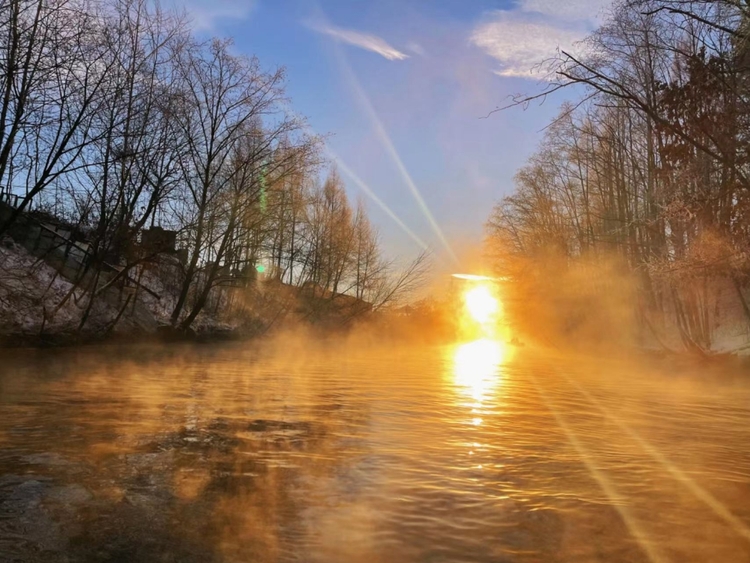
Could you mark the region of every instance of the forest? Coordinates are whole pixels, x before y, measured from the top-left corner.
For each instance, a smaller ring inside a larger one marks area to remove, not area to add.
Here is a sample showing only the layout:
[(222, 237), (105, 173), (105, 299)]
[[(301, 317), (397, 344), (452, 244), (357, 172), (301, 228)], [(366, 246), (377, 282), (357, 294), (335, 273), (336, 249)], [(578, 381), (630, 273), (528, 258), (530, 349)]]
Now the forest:
[[(297, 295), (304, 289), (318, 304), (339, 299), (361, 305), (353, 312), (376, 309), (395, 301), (423, 275), (427, 257), (421, 256), (402, 272), (382, 256), (377, 232), (368, 219), (363, 201), (352, 206), (335, 167), (326, 161), (324, 142), (291, 107), (286, 95), (284, 69), (265, 69), (257, 59), (236, 55), (230, 40), (197, 38), (185, 13), (162, 9), (148, 0), (0, 0), (0, 237), (3, 241), (0, 263), (0, 303), (6, 330), (43, 332), (51, 327), (81, 332), (97, 317), (90, 330), (110, 330), (119, 322), (125, 322), (143, 299), (161, 324), (184, 330), (209, 313), (219, 317), (254, 308), (261, 277), (267, 290), (275, 283), (278, 295)], [(48, 269), (55, 251), (56, 260), (70, 266), (70, 254), (83, 255), (73, 267)], [(40, 253), (38, 238), (50, 231), (54, 240)]]
[(549, 80), (541, 93), (514, 97), (509, 106), (534, 104), (561, 89), (576, 89), (578, 101), (566, 104), (547, 127), (540, 147), (516, 175), (514, 192), (497, 203), (486, 226), (496, 271), (516, 279), (527, 322), (559, 334), (602, 341), (624, 337), (663, 348), (686, 348), (698, 352), (733, 349), (748, 345), (750, 256), (750, 5), (744, 0), (631, 0), (618, 2), (600, 27), (572, 52), (562, 51), (539, 67)]

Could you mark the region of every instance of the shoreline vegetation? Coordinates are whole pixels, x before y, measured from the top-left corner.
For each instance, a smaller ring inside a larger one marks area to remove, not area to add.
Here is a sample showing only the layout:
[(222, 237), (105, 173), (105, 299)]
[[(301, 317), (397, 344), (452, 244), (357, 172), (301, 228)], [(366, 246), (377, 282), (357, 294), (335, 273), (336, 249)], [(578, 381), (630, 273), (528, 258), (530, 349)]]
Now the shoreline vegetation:
[[(73, 278), (56, 251), (51, 251), (38, 242), (34, 242), (36, 257), (9, 237), (0, 246), (0, 262), (8, 268), (0, 277), (0, 348), (37, 347), (62, 347), (103, 343), (124, 344), (187, 342), (218, 342), (247, 340), (266, 335), (295, 331), (319, 335), (346, 334), (352, 327), (378, 323), (401, 314), (396, 306), (380, 308), (350, 295), (327, 292), (312, 284), (295, 287), (272, 278), (219, 287), (213, 294), (215, 299), (190, 327), (174, 326), (168, 323), (169, 302), (176, 296), (159, 283), (160, 279), (152, 270), (139, 281), (159, 288), (160, 294), (137, 287), (118, 286), (106, 293), (92, 310), (84, 327), (80, 327), (80, 320), (87, 297), (86, 291), (75, 287)], [(414, 279), (418, 272), (410, 269), (403, 279)], [(403, 292), (403, 283), (388, 286)], [(48, 313), (56, 305), (57, 311)]]
[[(92, 3), (9, 0), (0, 21), (0, 140), (0, 346), (49, 345), (132, 340), (214, 340), (247, 338), (290, 327), (333, 332), (391, 315), (394, 325), (412, 326), (417, 338), (440, 332), (453, 304), (445, 296), (399, 308), (425, 280), (431, 262), (426, 252), (405, 263), (385, 257), (363, 201), (351, 203), (336, 167), (326, 160), (324, 142), (289, 105), (283, 69), (265, 69), (256, 58), (237, 56), (229, 40), (196, 38), (184, 13), (159, 9), (149, 0), (104, 0)], [(487, 224), (487, 251), (495, 277), (513, 282), (502, 302), (519, 336), (574, 348), (659, 350), (666, 354), (686, 352), (699, 357), (750, 352), (750, 6), (729, 0), (686, 3), (676, 0), (620, 0), (579, 55), (563, 52), (545, 63), (547, 89), (510, 103), (524, 106), (571, 85), (583, 93), (578, 103), (564, 105), (535, 153), (516, 176), (515, 191), (497, 203)]]
[(725, 353), (750, 354), (750, 4), (743, 1), (622, 0), (615, 3), (600, 27), (572, 52), (562, 51), (540, 68), (548, 83), (541, 93), (514, 98), (508, 106), (527, 106), (563, 88), (575, 88), (579, 99), (565, 105), (546, 129), (542, 144), (515, 177), (515, 190), (496, 204), (487, 224), (488, 244), (497, 275), (514, 279), (514, 313), (527, 331), (561, 342), (618, 343), (704, 356)]
[(293, 320), (331, 328), (397, 304), (422, 281), (430, 263), (425, 253), (406, 263), (385, 258), (363, 202), (351, 203), (336, 168), (324, 158), (324, 141), (292, 110), (285, 93), (285, 69), (265, 69), (257, 59), (236, 55), (230, 40), (194, 36), (185, 13), (162, 9), (149, 0), (104, 0), (97, 2), (45, 2), (8, 0), (0, 20), (0, 166), (0, 342), (56, 343), (131, 337), (187, 338), (261, 334), (273, 326)]

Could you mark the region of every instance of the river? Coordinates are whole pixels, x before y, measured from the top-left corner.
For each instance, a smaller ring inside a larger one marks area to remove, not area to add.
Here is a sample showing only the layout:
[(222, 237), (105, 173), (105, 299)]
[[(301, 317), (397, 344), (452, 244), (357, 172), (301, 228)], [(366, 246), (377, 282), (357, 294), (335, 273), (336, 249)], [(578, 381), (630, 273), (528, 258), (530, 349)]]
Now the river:
[(482, 340), (438, 346), (358, 345), (338, 341), (311, 345), (291, 340), (243, 345), (100, 348), (5, 353), (0, 368), (0, 562), (368, 562), (699, 562), (744, 563), (750, 561), (750, 378), (708, 376), (703, 369), (654, 364), (647, 368), (614, 360), (564, 359), (547, 352)]

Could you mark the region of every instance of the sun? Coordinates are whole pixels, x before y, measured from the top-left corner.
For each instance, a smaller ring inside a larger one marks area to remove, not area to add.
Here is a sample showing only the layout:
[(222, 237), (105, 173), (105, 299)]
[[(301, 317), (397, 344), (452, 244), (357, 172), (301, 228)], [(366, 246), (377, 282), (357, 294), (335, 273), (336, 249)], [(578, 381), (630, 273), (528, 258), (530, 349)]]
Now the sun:
[(479, 285), (467, 291), (464, 295), (464, 300), (468, 314), (472, 319), (481, 324), (489, 322), (497, 313), (499, 309), (499, 304), (498, 300), (487, 286), (483, 285)]

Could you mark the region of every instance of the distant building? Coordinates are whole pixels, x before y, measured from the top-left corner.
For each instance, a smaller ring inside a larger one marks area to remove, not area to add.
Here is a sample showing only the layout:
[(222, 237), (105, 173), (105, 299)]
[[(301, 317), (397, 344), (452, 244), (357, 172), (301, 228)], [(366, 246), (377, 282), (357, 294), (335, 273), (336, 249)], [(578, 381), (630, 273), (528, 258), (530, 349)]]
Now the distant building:
[(151, 255), (161, 253), (165, 253), (174, 254), (176, 251), (177, 231), (166, 230), (157, 226), (149, 229), (146, 229), (141, 232), (141, 248), (147, 255)]

